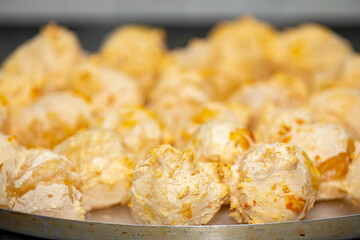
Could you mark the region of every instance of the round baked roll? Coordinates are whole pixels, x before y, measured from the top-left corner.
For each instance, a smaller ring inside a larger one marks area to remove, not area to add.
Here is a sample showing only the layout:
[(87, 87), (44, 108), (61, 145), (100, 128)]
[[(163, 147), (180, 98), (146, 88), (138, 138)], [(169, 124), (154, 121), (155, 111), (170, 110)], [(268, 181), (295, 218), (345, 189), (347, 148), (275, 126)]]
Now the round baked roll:
[(13, 136), (8, 136), (4, 134), (0, 133), (0, 171), (1, 171), (4, 161), (8, 158), (14, 158), (17, 153), (18, 152), (26, 149), (26, 148), (17, 143), (17, 138)]
[(89, 105), (83, 100), (75, 95), (64, 92), (60, 92), (58, 93), (53, 93), (37, 99), (37, 101), (27, 107), (22, 109), (11, 118), (10, 133), (18, 137), (19, 143), (20, 143), (28, 147), (40, 147), (52, 148), (57, 144), (66, 138), (74, 134), (80, 129), (87, 128), (92, 120), (91, 111)]
[(127, 200), (133, 174), (134, 164), (130, 156), (124, 148), (122, 142), (122, 138), (113, 131), (101, 129), (90, 129), (86, 131), (78, 133), (59, 144), (53, 150), (60, 155), (66, 156), (75, 166), (80, 175), (81, 181), (80, 191), (82, 194), (81, 202), (85, 210), (89, 211), (93, 209), (105, 208), (120, 203), (125, 204)]
[(218, 165), (213, 163), (200, 165), (194, 160), (193, 154), (181, 151), (168, 145), (161, 145), (150, 151), (146, 159), (138, 163), (134, 172), (134, 179), (130, 191), (130, 198), (129, 207), (136, 223), (143, 224), (172, 225), (195, 225), (206, 224), (220, 208), (224, 200), (228, 193), (228, 187), (221, 183), (219, 174)]
[(272, 104), (267, 104), (263, 110), (255, 127), (255, 131), (254, 132), (256, 140), (265, 143), (273, 143), (279, 141), (280, 139), (294, 128), (301, 125), (314, 122), (314, 120), (308, 109), (301, 107), (287, 107), (289, 106), (278, 107)]
[(182, 131), (182, 138), (176, 142), (176, 146), (180, 148), (184, 147), (189, 141), (195, 132), (199, 129), (201, 125), (210, 121), (216, 120), (223, 121), (230, 121), (246, 129), (250, 125), (252, 113), (249, 108), (242, 104), (231, 103), (213, 102), (209, 102), (204, 104), (196, 114), (192, 118), (190, 122)]
[(332, 86), (336, 84), (344, 61), (353, 53), (350, 43), (330, 30), (322, 26), (314, 24), (303, 24), (303, 25), (285, 30), (275, 38), (269, 42), (269, 58), (281, 68), (288, 72), (298, 74), (306, 80), (311, 90), (320, 90)]
[(7, 158), (4, 163), (0, 176), (0, 206), (12, 210), (53, 217), (72, 219), (79, 220), (84, 220), (85, 211), (81, 206), (80, 201), (81, 195), (79, 191), (80, 183), (80, 179), (74, 165), (64, 157), (60, 156), (49, 150), (40, 149), (21, 150), (15, 157)]
[(105, 40), (101, 47), (100, 54), (103, 64), (121, 71), (136, 79), (144, 95), (147, 95), (157, 78), (159, 68), (166, 52), (165, 33), (162, 29), (136, 25), (128, 25), (115, 29)]
[(247, 223), (256, 224), (289, 221), (295, 221), (303, 218), (305, 214), (314, 204), (319, 185), (319, 173), (307, 156), (303, 150), (292, 145), (277, 143), (260, 145), (250, 151), (245, 155), (239, 157), (236, 162), (231, 168), (231, 173), (229, 178), (231, 210), (231, 216), (240, 223)]
[(191, 119), (199, 110), (202, 105), (211, 100), (212, 94), (212, 89), (202, 75), (195, 71), (184, 69), (178, 66), (173, 66), (163, 71), (163, 73), (159, 82), (150, 94), (149, 108), (155, 112), (163, 123), (174, 133), (176, 139), (181, 139), (181, 130), (185, 128), (189, 123)]
[(77, 67), (71, 74), (71, 83), (73, 91), (87, 99), (91, 106), (93, 111), (97, 114), (111, 108), (118, 108), (126, 104), (143, 104), (143, 97), (141, 96), (141, 92), (135, 80), (118, 71), (105, 67), (98, 65), (100, 64), (92, 63), (90, 59), (88, 62)]
[(40, 33), (33, 38), (18, 47), (3, 63), (2, 69), (5, 79), (7, 75), (13, 75), (17, 78), (22, 78), (24, 82), (31, 84), (37, 92), (47, 92), (57, 90), (63, 90), (68, 87), (69, 73), (72, 67), (84, 58), (84, 54), (77, 36), (69, 30), (54, 23), (50, 23), (41, 29)]
[(216, 162), (226, 164), (233, 164), (238, 156), (248, 150), (253, 146), (255, 141), (252, 132), (245, 128), (229, 121), (211, 121), (202, 125), (198, 131), (193, 136), (186, 147), (186, 151), (193, 152), (196, 161), (205, 162)]
[(245, 83), (252, 82), (271, 75), (274, 70), (274, 66), (269, 60), (267, 56), (267, 45), (269, 41), (277, 35), (277, 31), (269, 24), (260, 21), (252, 17), (246, 16), (232, 21), (222, 22), (216, 25), (210, 32), (209, 39), (215, 51), (215, 62), (211, 69), (213, 71), (211, 81), (214, 85), (217, 93), (216, 97), (221, 100), (225, 99)]
[(316, 200), (324, 200), (335, 199), (345, 197), (345, 193), (343, 190), (342, 185), (347, 173), (349, 164), (350, 164), (354, 150), (354, 138), (342, 128), (335, 125), (329, 124), (314, 123), (312, 124), (306, 124), (295, 128), (285, 136), (281, 141), (295, 145), (303, 149), (321, 173), (321, 179), (319, 192)]
[(102, 128), (114, 130), (116, 132), (122, 137), (124, 145), (134, 156), (134, 161), (137, 162), (144, 159), (148, 151), (152, 148), (160, 144), (172, 142), (172, 138), (170, 133), (158, 119), (154, 113), (145, 107), (137, 105), (128, 105), (120, 108), (107, 111), (99, 115), (96, 125)]
[(358, 138), (360, 138), (360, 127), (359, 123), (360, 119), (360, 90), (353, 88), (332, 88), (315, 94), (310, 98), (309, 103), (312, 113), (315, 119), (322, 122), (326, 122), (334, 124), (342, 127), (353, 134)]

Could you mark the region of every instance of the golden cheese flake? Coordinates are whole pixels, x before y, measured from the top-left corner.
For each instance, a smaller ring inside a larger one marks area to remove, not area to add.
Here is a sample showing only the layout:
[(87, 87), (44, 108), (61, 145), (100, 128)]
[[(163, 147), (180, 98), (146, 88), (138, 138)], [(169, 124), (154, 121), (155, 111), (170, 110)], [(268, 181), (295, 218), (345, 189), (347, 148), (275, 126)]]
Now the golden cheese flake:
[(181, 189), (178, 193), (178, 199), (181, 199), (185, 197), (190, 191), (190, 187), (188, 186), (184, 187), (186, 188)]
[(291, 146), (287, 146), (286, 149), (288, 152), (290, 154), (294, 156), (296, 155), (296, 152), (295, 147)]
[(286, 125), (287, 124), (282, 124), (278, 132), (280, 135), (284, 135), (289, 132), (291, 131), (291, 127)]
[(129, 120), (125, 120), (122, 122), (122, 126), (126, 128), (131, 128), (137, 125), (138, 123), (138, 121), (131, 119), (127, 119)]
[(161, 178), (162, 176), (162, 172), (158, 171), (155, 171), (154, 174), (156, 178)]
[(302, 119), (295, 119), (295, 122), (300, 125), (304, 124), (306, 122)]
[(250, 209), (251, 207), (249, 203), (247, 202), (244, 203), (244, 208), (246, 209)]
[(207, 122), (216, 117), (217, 113), (214, 111), (208, 108), (203, 108), (199, 114), (192, 119), (192, 122), (196, 124), (202, 124)]
[(318, 170), (320, 171), (321, 175), (321, 179), (324, 181), (335, 180), (339, 180), (343, 179), (346, 175), (348, 171), (348, 166), (350, 161), (349, 157), (347, 153), (342, 153), (329, 159), (323, 162), (319, 165), (318, 166)]
[(144, 208), (144, 212), (154, 220), (155, 219), (155, 215), (153, 211), (149, 208), (145, 206)]
[(303, 42), (298, 41), (294, 42), (291, 48), (291, 55), (295, 56), (296, 57), (300, 57), (303, 53), (304, 46), (304, 42)]
[(293, 136), (289, 135), (287, 136), (281, 140), (282, 143), (286, 143), (290, 142), (290, 141), (292, 137)]
[(199, 173), (201, 171), (197, 170), (192, 173), (190, 174), (193, 176)]
[(191, 204), (189, 203), (185, 203), (183, 204), (182, 205), (181, 210), (181, 214), (184, 218), (188, 219), (191, 219), (193, 217)]
[(247, 150), (249, 149), (251, 145), (247, 137), (244, 132), (240, 129), (235, 130), (237, 131), (231, 131), (230, 134), (230, 141), (236, 142), (235, 143), (236, 146), (240, 146), (243, 150)]
[(300, 214), (303, 210), (306, 202), (306, 200), (300, 197), (298, 197), (294, 195), (286, 195), (285, 198), (285, 203), (286, 209), (287, 209), (296, 213), (296, 214)]
[(9, 136), (7, 139), (8, 142), (17, 142), (17, 137), (15, 136)]
[(283, 192), (286, 194), (290, 192), (290, 191), (289, 187), (285, 184), (283, 184), (282, 187)]
[(1, 94), (0, 95), (0, 101), (3, 106), (7, 106), (9, 102), (8, 101), (8, 100), (5, 95)]

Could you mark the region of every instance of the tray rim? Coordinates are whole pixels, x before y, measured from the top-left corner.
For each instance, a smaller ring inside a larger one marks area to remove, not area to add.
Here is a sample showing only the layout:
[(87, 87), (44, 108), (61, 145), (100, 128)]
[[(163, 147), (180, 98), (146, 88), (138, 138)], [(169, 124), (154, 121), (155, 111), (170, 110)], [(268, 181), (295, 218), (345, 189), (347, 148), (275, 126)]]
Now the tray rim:
[[(10, 210), (11, 209), (0, 208), (0, 212), (7, 212), (11, 214), (21, 215), (25, 215), (31, 217), (36, 217), (55, 220), (62, 221), (82, 223), (96, 224), (113, 225), (118, 226), (141, 227), (159, 227), (182, 228), (195, 228), (218, 227), (233, 227), (256, 226), (278, 225), (287, 224), (292, 224), (300, 222), (304, 223), (319, 222), (319, 221), (332, 220), (336, 219), (337, 220), (358, 217), (360, 218), (360, 214), (351, 214), (342, 216), (325, 218), (314, 219), (310, 219), (294, 221), (289, 221), (269, 223), (253, 224), (240, 223), (236, 224), (222, 225), (213, 225), (209, 224), (201, 225), (166, 225), (136, 224), (120, 223), (102, 222), (96, 221), (78, 220), (62, 218), (53, 217), (42, 215), (33, 214), (25, 212)], [(2, 226), (0, 223), (0, 229), (2, 229), (1, 226)]]
[(108, 239), (175, 239), (196, 238), (197, 240), (204, 239), (297, 239), (351, 239), (360, 237), (360, 214), (353, 214), (336, 217), (274, 223), (256, 224), (211, 225), (184, 226), (127, 224), (103, 222), (75, 220), (51, 217), (21, 212), (0, 208), (0, 229), (7, 231), (35, 237), (54, 239), (85, 239), (89, 240)]

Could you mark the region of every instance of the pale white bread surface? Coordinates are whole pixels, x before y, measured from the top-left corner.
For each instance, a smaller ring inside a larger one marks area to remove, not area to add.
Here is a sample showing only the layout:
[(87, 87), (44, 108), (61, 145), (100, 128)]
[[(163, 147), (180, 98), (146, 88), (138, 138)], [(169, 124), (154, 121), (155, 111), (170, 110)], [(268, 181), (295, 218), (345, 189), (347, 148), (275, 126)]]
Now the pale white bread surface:
[(265, 104), (270, 102), (277, 106), (282, 106), (297, 105), (303, 103), (308, 93), (307, 87), (302, 79), (296, 76), (287, 74), (282, 72), (277, 72), (271, 76), (261, 81), (244, 85), (237, 90), (229, 99), (230, 102), (242, 103), (246, 105), (256, 113), (260, 112), (263, 108)]
[(120, 203), (122, 204), (126, 203), (127, 198), (132, 179), (134, 164), (130, 156), (123, 146), (121, 137), (116, 133), (110, 130), (100, 129), (91, 129), (78, 133), (59, 144), (54, 149), (55, 152), (68, 158), (75, 166), (80, 175), (81, 181), (81, 186), (80, 190), (82, 194), (81, 201), (85, 210), (90, 211), (88, 210), (103, 208)]
[[(17, 211), (30, 213), (34, 214), (60, 218), (67, 218), (79, 220), (84, 220), (84, 215), (85, 211), (82, 209), (81, 204), (79, 200), (81, 195), (79, 191), (73, 186), (70, 187), (63, 184), (58, 184), (54, 184), (48, 185), (39, 184), (34, 190), (30, 190), (22, 196), (16, 200), (13, 210)], [(78, 199), (74, 203), (70, 196), (71, 194), (72, 197)]]
[(342, 128), (338, 126), (330, 124), (315, 123), (311, 124), (306, 124), (295, 128), (284, 137), (283, 142), (287, 142), (303, 149), (319, 170), (321, 174), (321, 178), (320, 189), (316, 200), (322, 200), (335, 199), (345, 197), (345, 193), (342, 189), (341, 185), (345, 178), (351, 159), (354, 149), (354, 140), (350, 134)]
[(144, 159), (149, 150), (154, 147), (161, 144), (170, 142), (172, 138), (169, 132), (154, 113), (145, 107), (138, 105), (129, 105), (116, 109), (109, 110), (99, 115), (96, 122), (97, 127), (114, 130), (116, 132), (122, 137), (124, 145), (134, 156), (134, 161), (137, 162)]
[(16, 154), (20, 151), (25, 150), (25, 147), (24, 147), (19, 144), (18, 143), (16, 137), (10, 136), (0, 133), (0, 171), (1, 171), (4, 161), (8, 158), (14, 158)]
[(84, 216), (85, 212), (80, 203), (80, 199), (81, 195), (79, 191), (80, 183), (80, 178), (73, 164), (65, 158), (60, 156), (49, 150), (39, 149), (28, 150), (20, 151), (15, 157), (7, 159), (4, 163), (0, 176), (0, 189), (1, 193), (0, 200), (0, 206), (9, 209), (48, 216), (71, 219), (84, 220)]
[(282, 107), (278, 107), (270, 103), (265, 106), (255, 127), (254, 135), (257, 141), (265, 143), (271, 143), (279, 141), (282, 137), (290, 131), (297, 126), (315, 121), (309, 111), (305, 108), (301, 107), (288, 107), (286, 106)]
[(353, 154), (353, 160), (350, 165), (346, 177), (345, 184), (345, 188), (350, 197), (352, 197), (359, 201), (360, 201), (360, 143), (359, 141), (355, 141), (355, 150)]
[(40, 90), (45, 92), (64, 89), (68, 87), (68, 75), (71, 68), (76, 64), (83, 59), (84, 55), (76, 35), (71, 31), (53, 23), (50, 23), (43, 28), (38, 35), (18, 47), (3, 63), (2, 68), (4, 75), (13, 75), (24, 78), (24, 81), (31, 82)]
[(11, 122), (10, 133), (18, 137), (19, 142), (29, 147), (39, 147), (37, 146), (52, 148), (61, 141), (77, 132), (79, 129), (86, 128), (90, 125), (92, 118), (90, 107), (85, 101), (73, 94), (65, 92), (59, 92), (57, 93), (52, 93), (38, 99), (31, 105), (21, 110), (15, 115), (12, 117)]
[(199, 128), (203, 124), (210, 121), (217, 120), (226, 121), (230, 121), (244, 128), (246, 128), (250, 125), (252, 114), (251, 110), (243, 104), (233, 103), (229, 103), (217, 102), (213, 101), (204, 104), (199, 110), (192, 118), (188, 125), (182, 131), (182, 137), (181, 142), (177, 141), (176, 145), (180, 147), (184, 147), (189, 141), (192, 136)]
[(355, 135), (358, 139), (360, 136), (360, 90), (351, 88), (332, 88), (315, 94), (310, 98), (309, 103), (313, 116), (319, 121), (331, 123), (338, 125), (344, 128)]
[(88, 60), (88, 62), (80, 65), (72, 71), (71, 80), (72, 89), (74, 92), (83, 96), (90, 102), (92, 109), (96, 114), (112, 108), (118, 108), (126, 104), (143, 104), (144, 101), (136, 81), (130, 77), (118, 71), (99, 65)]
[(243, 153), (256, 144), (251, 131), (229, 121), (209, 121), (201, 126), (197, 132), (193, 136), (186, 147), (186, 151), (193, 152), (196, 161), (205, 162), (214, 162), (226, 164), (233, 164), (238, 156), (238, 155)]
[(218, 164), (211, 163), (207, 163), (200, 165), (194, 161), (193, 154), (181, 151), (165, 144), (151, 150), (146, 159), (138, 163), (134, 172), (134, 179), (130, 191), (130, 198), (129, 207), (136, 223), (141, 224), (172, 225), (197, 225), (206, 224), (220, 208), (224, 200), (228, 193), (228, 187), (221, 183), (219, 173)]
[(231, 172), (229, 182), (230, 188), (231, 216), (240, 223), (249, 223), (254, 224), (301, 220), (315, 202), (319, 181), (319, 173), (308, 158), (303, 150), (292, 145), (277, 143), (260, 145), (249, 151), (246, 155), (240, 156), (236, 163), (231, 168)]
[(329, 29), (319, 25), (313, 24), (304, 24), (297, 27), (286, 30), (281, 33), (269, 43), (269, 58), (285, 71), (294, 73), (304, 77), (311, 89), (316, 91), (335, 85), (342, 67), (342, 63), (353, 53), (349, 42), (337, 35)]
[(106, 37), (101, 47), (100, 54), (102, 62), (105, 65), (121, 71), (135, 78), (137, 81), (144, 95), (148, 95), (149, 91), (157, 80), (158, 72), (165, 54), (166, 48), (165, 37), (165, 33), (162, 29), (136, 25), (127, 25), (116, 29)]

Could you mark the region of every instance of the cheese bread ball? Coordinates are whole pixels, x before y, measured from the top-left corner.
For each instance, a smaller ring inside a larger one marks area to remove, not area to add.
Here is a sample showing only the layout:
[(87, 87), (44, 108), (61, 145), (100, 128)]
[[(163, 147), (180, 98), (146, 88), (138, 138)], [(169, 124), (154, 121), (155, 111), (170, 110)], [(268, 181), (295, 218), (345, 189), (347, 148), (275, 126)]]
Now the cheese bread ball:
[(215, 74), (213, 81), (217, 91), (217, 97), (224, 99), (228, 97), (233, 91), (246, 82), (251, 82), (257, 79), (269, 76), (273, 71), (273, 66), (267, 57), (267, 42), (276, 36), (276, 30), (268, 24), (255, 19), (251, 17), (245, 17), (229, 22), (223, 22), (218, 24), (211, 30), (209, 39), (214, 46), (216, 53), (216, 59), (218, 60), (214, 66)]
[(80, 183), (79, 175), (76, 171), (74, 165), (64, 157), (60, 156), (49, 150), (41, 149), (32, 149), (19, 152), (13, 157), (5, 160), (0, 176), (0, 207), (28, 213), (68, 219), (83, 220), (85, 212), (80, 203), (81, 195), (79, 191)]
[(205, 79), (196, 71), (187, 70), (177, 66), (174, 66), (164, 71), (162, 77), (157, 85), (151, 93), (150, 97), (149, 108), (153, 110), (158, 115), (160, 119), (174, 134), (177, 139), (181, 139), (181, 130), (185, 128), (189, 123), (194, 115), (202, 105), (211, 100), (212, 94), (212, 90)]
[(198, 131), (194, 134), (186, 148), (186, 150), (194, 153), (196, 161), (207, 162), (220, 162), (226, 164), (233, 164), (235, 161), (238, 155), (242, 154), (253, 146), (255, 141), (251, 131), (229, 121), (211, 121), (202, 125)]
[(127, 25), (118, 28), (111, 33), (105, 40), (105, 41), (101, 47), (100, 53), (102, 60), (105, 65), (121, 71), (129, 75), (137, 80), (141, 89), (143, 90), (143, 94), (147, 95), (153, 84), (155, 83), (160, 66), (166, 50), (165, 37), (165, 33), (162, 29), (136, 25)]
[(353, 87), (359, 89), (360, 89), (360, 85), (359, 81), (360, 77), (360, 55), (358, 54), (350, 57), (344, 62), (342, 70), (339, 79), (339, 85), (342, 86)]
[(5, 61), (3, 64), (2, 69), (4, 75), (14, 75), (17, 77), (23, 77), (25, 80), (30, 82), (38, 88), (46, 92), (56, 90), (61, 90), (67, 87), (68, 81), (68, 75), (71, 68), (83, 58), (84, 54), (76, 35), (72, 32), (54, 23), (50, 23), (42, 29), (38, 35), (26, 42), (15, 50)]
[(129, 155), (123, 146), (121, 137), (113, 131), (101, 129), (91, 129), (86, 131), (78, 133), (62, 142), (54, 148), (55, 152), (66, 157), (75, 165), (77, 170), (80, 174), (81, 182), (80, 190), (82, 194), (81, 202), (85, 210), (89, 211), (93, 209), (105, 208), (120, 203), (125, 204), (128, 197), (128, 193), (131, 183), (133, 174), (134, 164)]
[(176, 143), (177, 147), (182, 147), (186, 145), (192, 136), (199, 128), (203, 124), (207, 122), (215, 120), (224, 121), (230, 121), (236, 124), (245, 128), (249, 126), (251, 119), (251, 110), (243, 104), (230, 103), (214, 102), (206, 102), (200, 109), (192, 118), (189, 124), (182, 131), (182, 137), (181, 141)]
[(280, 139), (294, 128), (301, 125), (314, 122), (313, 118), (309, 111), (303, 107), (286, 107), (288, 106), (281, 107), (277, 107), (270, 103), (266, 105), (263, 111), (255, 128), (255, 138), (259, 141), (266, 143), (271, 143), (279, 141)]
[(347, 193), (352, 197), (358, 200), (360, 200), (360, 142), (356, 140), (354, 144), (355, 150), (352, 157), (352, 161), (350, 165), (349, 166), (348, 172), (346, 176), (345, 183), (345, 188)]
[(80, 98), (72, 94), (64, 92), (57, 93), (52, 93), (37, 99), (37, 101), (27, 107), (22, 109), (12, 117), (10, 132), (13, 135), (17, 136), (20, 143), (28, 147), (35, 147), (39, 146), (49, 148), (53, 148), (56, 144), (75, 133), (79, 130), (87, 127), (91, 121), (91, 111), (87, 103)]
[(199, 225), (208, 223), (214, 215), (220, 208), (224, 200), (228, 193), (228, 187), (220, 182), (220, 176), (218, 168), (218, 164), (209, 164), (199, 165), (194, 159), (193, 154), (184, 152), (165, 144), (151, 150), (145, 160), (139, 162), (134, 171), (134, 179), (130, 191), (130, 198), (129, 207), (136, 223), (141, 224), (172, 225)]
[(245, 155), (239, 157), (237, 161), (231, 168), (230, 190), (231, 216), (240, 223), (246, 223), (257, 224), (300, 220), (313, 205), (315, 201), (319, 183), (319, 173), (307, 156), (305, 152), (299, 148), (287, 144), (275, 143), (259, 145)]
[(152, 148), (158, 145), (171, 142), (171, 137), (169, 132), (159, 120), (153, 112), (141, 106), (135, 105), (128, 105), (121, 108), (107, 111), (100, 115), (97, 120), (97, 126), (103, 128), (114, 130), (116, 132), (122, 137), (124, 145), (135, 157), (134, 162), (145, 159), (147, 152)]
[(305, 84), (302, 79), (297, 77), (280, 72), (279, 72), (271, 76), (269, 79), (268, 79), (254, 83), (245, 85), (238, 90), (228, 99), (232, 102), (243, 103), (253, 110), (253, 112), (258, 113), (262, 110), (266, 103), (270, 102), (277, 106), (292, 105), (297, 105), (303, 102), (307, 96), (307, 89)]
[(282, 33), (269, 44), (270, 58), (282, 68), (288, 71), (300, 74), (307, 80), (310, 87), (314, 90), (319, 90), (331, 86), (336, 82), (342, 66), (343, 61), (353, 53), (350, 45), (347, 41), (328, 29), (322, 26), (313, 24), (305, 24), (298, 27), (286, 30)]
[(317, 200), (324, 200), (341, 198), (345, 196), (345, 193), (342, 189), (342, 182), (344, 181), (349, 165), (351, 161), (354, 149), (354, 140), (349, 133), (342, 128), (335, 125), (329, 124), (314, 123), (312, 124), (306, 124), (295, 128), (285, 136), (281, 141), (290, 143), (303, 149), (321, 173), (321, 182)]
[(309, 101), (309, 105), (311, 109), (312, 113), (316, 120), (323, 122), (333, 123), (342, 127), (353, 134), (358, 138), (360, 138), (360, 124), (359, 126), (360, 118), (360, 90), (356, 89), (348, 88), (335, 88), (326, 90), (313, 95)]
[(115, 70), (95, 64), (88, 63), (80, 66), (73, 72), (71, 84), (74, 92), (83, 96), (89, 101), (94, 113), (98, 113), (110, 108), (118, 108), (126, 104), (143, 104), (143, 98), (135, 80)]
[(21, 146), (17, 141), (17, 138), (13, 136), (8, 136), (4, 134), (0, 133), (0, 173), (4, 162), (7, 158), (12, 158), (20, 151), (25, 150), (25, 147)]

